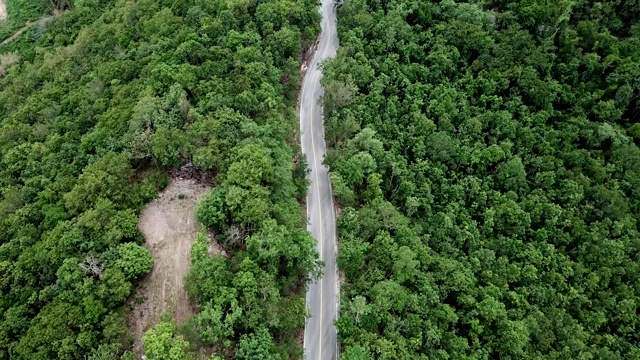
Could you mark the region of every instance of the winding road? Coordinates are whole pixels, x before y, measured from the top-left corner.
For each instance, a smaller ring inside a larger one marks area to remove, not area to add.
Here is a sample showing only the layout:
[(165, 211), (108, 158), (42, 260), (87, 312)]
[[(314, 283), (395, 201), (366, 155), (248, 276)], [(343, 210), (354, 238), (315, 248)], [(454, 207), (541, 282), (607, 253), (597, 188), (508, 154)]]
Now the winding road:
[(338, 281), (335, 257), (337, 252), (335, 213), (333, 197), (327, 169), (322, 163), (326, 152), (326, 146), (324, 138), (323, 112), (319, 100), (323, 93), (323, 89), (320, 83), (323, 74), (317, 65), (326, 58), (335, 56), (338, 45), (334, 0), (322, 0), (320, 11), (322, 15), (321, 32), (317, 49), (304, 78), (300, 98), (301, 147), (308, 160), (310, 171), (309, 177), (311, 184), (307, 198), (307, 214), (309, 218), (308, 229), (317, 241), (317, 247), (320, 258), (324, 263), (323, 276), (319, 281), (310, 285), (306, 298), (306, 303), (311, 316), (307, 321), (304, 334), (304, 352), (306, 360), (335, 360), (338, 354), (337, 335), (334, 324), (337, 314), (339, 298)]

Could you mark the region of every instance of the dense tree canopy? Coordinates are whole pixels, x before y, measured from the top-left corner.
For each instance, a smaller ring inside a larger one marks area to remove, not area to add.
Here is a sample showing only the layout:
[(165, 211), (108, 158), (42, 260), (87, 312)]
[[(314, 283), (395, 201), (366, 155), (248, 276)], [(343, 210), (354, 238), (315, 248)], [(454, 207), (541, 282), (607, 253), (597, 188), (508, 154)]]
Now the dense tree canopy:
[[(202, 342), (229, 356), (235, 349), (246, 358), (263, 353), (277, 359), (301, 353), (293, 337), (304, 323), (304, 284), (317, 267), (313, 239), (304, 230), (305, 222), (298, 200), (306, 194), (305, 163), (296, 149), (298, 128), (295, 107), (301, 54), (319, 33), (317, 2), (306, 0), (237, 1), (229, 0), (77, 0), (58, 3), (65, 12), (45, 27), (34, 27), (14, 42), (0, 48), (0, 56), (11, 53), (19, 59), (0, 73), (0, 359), (92, 359), (113, 358), (130, 348), (122, 307), (138, 279), (152, 268), (152, 260), (136, 227), (139, 210), (167, 183), (166, 170), (189, 162), (214, 176), (215, 189), (200, 205), (197, 216), (214, 231), (230, 257), (208, 257), (208, 237), (196, 244), (190, 289), (201, 308), (195, 327)], [(188, 346), (167, 321), (146, 336), (148, 358), (182, 358)]]
[(325, 66), (327, 140), (331, 148), (326, 160), (342, 210), (339, 219), (340, 247), (339, 264), (347, 277), (342, 289), (341, 316), (337, 322), (344, 359), (639, 359), (640, 247), (638, 224), (640, 213), (640, 96), (640, 4), (636, 1), (483, 1), (345, 0), (339, 8), (339, 33), (341, 44), (337, 58)]

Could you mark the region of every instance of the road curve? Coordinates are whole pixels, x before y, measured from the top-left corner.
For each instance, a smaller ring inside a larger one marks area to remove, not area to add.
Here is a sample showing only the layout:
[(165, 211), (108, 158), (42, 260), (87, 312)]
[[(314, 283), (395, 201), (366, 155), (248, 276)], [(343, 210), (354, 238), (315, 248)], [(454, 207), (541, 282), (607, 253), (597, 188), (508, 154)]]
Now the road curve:
[(317, 65), (326, 58), (335, 56), (338, 43), (336, 24), (336, 14), (333, 0), (322, 0), (320, 10), (322, 15), (321, 32), (317, 49), (304, 78), (300, 98), (301, 147), (308, 160), (310, 171), (309, 177), (311, 184), (307, 198), (307, 213), (309, 220), (308, 229), (317, 241), (317, 247), (320, 258), (325, 264), (322, 278), (310, 286), (305, 299), (311, 316), (307, 321), (304, 334), (304, 352), (306, 360), (333, 360), (337, 358), (337, 336), (333, 321), (336, 319), (339, 296), (337, 272), (335, 257), (337, 251), (335, 214), (333, 197), (327, 169), (322, 163), (326, 152), (322, 107), (318, 102), (323, 93), (320, 83), (323, 74)]

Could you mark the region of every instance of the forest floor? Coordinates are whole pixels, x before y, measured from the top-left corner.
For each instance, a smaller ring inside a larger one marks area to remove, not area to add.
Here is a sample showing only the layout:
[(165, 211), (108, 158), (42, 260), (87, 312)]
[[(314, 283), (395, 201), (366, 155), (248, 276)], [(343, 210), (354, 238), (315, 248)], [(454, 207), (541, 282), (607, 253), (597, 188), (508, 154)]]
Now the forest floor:
[(141, 339), (144, 332), (159, 322), (162, 313), (169, 313), (179, 325), (196, 311), (190, 303), (182, 281), (187, 274), (190, 266), (190, 249), (200, 229), (195, 216), (196, 202), (210, 189), (193, 179), (172, 179), (168, 187), (154, 200), (146, 208), (141, 214), (138, 225), (146, 240), (145, 246), (149, 248), (154, 261), (153, 269), (139, 284), (135, 294), (129, 301), (130, 312), (128, 318), (128, 325), (135, 338), (134, 351), (139, 359), (142, 354), (142, 344)]
[(6, 19), (7, 18), (6, 1), (4, 0), (0, 0), (0, 21), (2, 21)]

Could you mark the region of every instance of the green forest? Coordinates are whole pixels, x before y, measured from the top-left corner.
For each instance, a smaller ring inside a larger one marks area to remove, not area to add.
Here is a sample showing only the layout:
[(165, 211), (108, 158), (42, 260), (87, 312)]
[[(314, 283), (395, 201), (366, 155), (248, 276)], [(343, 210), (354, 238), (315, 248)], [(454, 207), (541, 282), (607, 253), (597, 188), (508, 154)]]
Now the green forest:
[[(340, 212), (338, 264), (344, 274), (340, 315), (336, 322), (343, 360), (382, 359), (640, 359), (640, 55), (640, 2), (636, 0), (550, 0), (490, 1), (343, 0), (337, 3), (340, 47), (336, 58), (323, 64), (327, 163)], [(320, 264), (301, 204), (308, 188), (306, 162), (299, 150), (297, 109), (301, 59), (320, 32), (317, 0), (7, 0), (9, 19), (0, 26), (0, 42), (30, 21), (51, 16), (0, 49), (0, 359), (133, 359), (131, 336), (127, 328), (125, 303), (154, 262), (137, 227), (139, 212), (168, 184), (170, 171), (190, 163), (212, 178), (213, 190), (199, 203), (196, 214), (203, 227), (191, 251), (192, 266), (185, 285), (199, 312), (184, 325), (165, 318), (142, 337), (147, 360), (226, 359), (301, 359), (300, 336), (306, 314), (304, 295), (307, 282), (319, 275)], [(210, 233), (214, 234), (227, 255), (209, 255)]]
[(344, 0), (338, 10), (338, 27), (341, 45), (337, 58), (325, 64), (325, 124), (330, 151), (325, 161), (330, 168), (334, 191), (340, 205), (339, 230), (339, 265), (347, 278), (342, 286), (341, 316), (336, 322), (344, 359), (640, 359), (640, 235), (638, 231), (640, 205), (640, 2), (633, 0), (561, 0), (485, 1)]
[[(132, 338), (127, 331), (125, 301), (154, 263), (137, 226), (139, 211), (167, 185), (169, 170), (190, 163), (213, 177), (214, 189), (198, 206), (197, 217), (205, 226), (192, 251), (193, 266), (187, 281), (188, 291), (200, 310), (184, 331), (167, 318), (143, 337), (147, 360), (200, 358), (283, 359), (300, 357), (302, 350), (295, 338), (305, 322), (304, 286), (319, 269), (313, 238), (305, 230), (306, 222), (300, 203), (307, 191), (306, 164), (298, 148), (298, 122), (295, 109), (299, 87), (301, 56), (319, 34), (318, 2), (309, 0), (71, 0), (55, 1), (57, 16), (46, 24), (32, 27), (16, 40), (0, 48), (0, 280), (0, 359), (132, 359)], [(10, 18), (0, 33), (3, 39), (26, 20), (50, 14), (50, 2), (8, 0)], [(207, 255), (208, 231), (213, 231), (229, 257)]]

